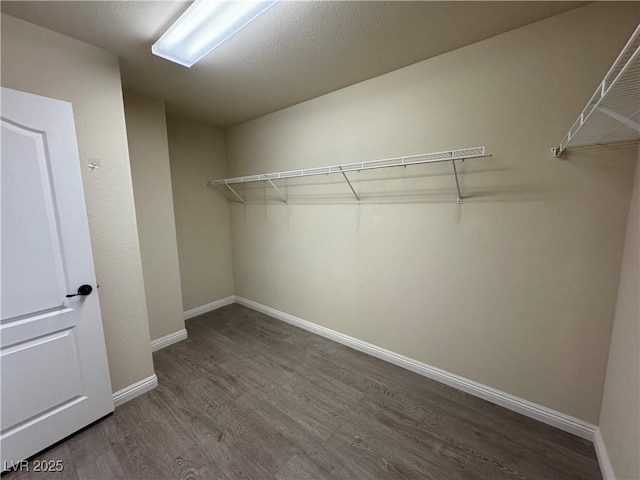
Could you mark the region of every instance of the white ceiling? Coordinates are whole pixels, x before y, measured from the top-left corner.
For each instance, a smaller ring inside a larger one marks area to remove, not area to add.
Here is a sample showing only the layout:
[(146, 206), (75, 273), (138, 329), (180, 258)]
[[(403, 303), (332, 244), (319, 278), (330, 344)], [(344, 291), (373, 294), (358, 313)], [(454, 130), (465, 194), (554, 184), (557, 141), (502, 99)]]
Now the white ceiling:
[(356, 1), (281, 1), (251, 24), (190, 69), (172, 63), (151, 54), (151, 45), (187, 6), (189, 2), (157, 1), (1, 1), (3, 12), (114, 52), (120, 57), (123, 84), (127, 88), (165, 99), (169, 112), (223, 127), (231, 126), (425, 59), (581, 6), (589, 2), (539, 1), (524, 2)]

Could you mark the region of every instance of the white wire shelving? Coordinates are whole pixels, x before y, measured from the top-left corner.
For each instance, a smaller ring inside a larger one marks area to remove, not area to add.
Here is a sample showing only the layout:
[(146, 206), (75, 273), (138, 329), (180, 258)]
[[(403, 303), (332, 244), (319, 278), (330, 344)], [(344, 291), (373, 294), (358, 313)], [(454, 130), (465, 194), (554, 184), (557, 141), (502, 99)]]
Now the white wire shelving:
[(640, 140), (640, 25), (639, 25), (578, 117), (558, 146), (552, 149), (553, 153), (557, 156), (570, 147), (615, 143)]
[(237, 200), (246, 205), (245, 199), (231, 185), (262, 181), (270, 184), (284, 202), (288, 204), (288, 199), (276, 185), (273, 180), (320, 175), (339, 174), (343, 177), (355, 199), (360, 203), (360, 197), (354, 188), (347, 174), (348, 172), (441, 162), (451, 162), (454, 176), (458, 203), (463, 202), (455, 161), (463, 161), (469, 159), (489, 157), (484, 146), (438, 152), (413, 155), (330, 166), (254, 175), (208, 181), (205, 185), (214, 189), (218, 186), (226, 186)]

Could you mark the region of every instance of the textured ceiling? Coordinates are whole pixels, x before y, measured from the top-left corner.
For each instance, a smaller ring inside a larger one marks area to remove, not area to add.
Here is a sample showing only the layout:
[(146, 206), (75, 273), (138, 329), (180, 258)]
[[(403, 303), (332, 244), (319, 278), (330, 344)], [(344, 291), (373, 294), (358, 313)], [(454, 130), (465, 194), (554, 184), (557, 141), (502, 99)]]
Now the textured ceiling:
[(68, 2), (64, 1), (1, 1), (3, 12), (114, 52), (120, 59), (123, 82), (127, 88), (165, 99), (169, 112), (223, 127), (230, 126), (289, 106), (402, 67), (583, 5), (589, 2), (453, 2), (423, 1), (403, 2), (389, 1), (293, 2), (281, 1), (251, 24), (190, 69), (172, 63), (151, 54), (151, 45), (186, 7), (189, 2), (107, 1)]

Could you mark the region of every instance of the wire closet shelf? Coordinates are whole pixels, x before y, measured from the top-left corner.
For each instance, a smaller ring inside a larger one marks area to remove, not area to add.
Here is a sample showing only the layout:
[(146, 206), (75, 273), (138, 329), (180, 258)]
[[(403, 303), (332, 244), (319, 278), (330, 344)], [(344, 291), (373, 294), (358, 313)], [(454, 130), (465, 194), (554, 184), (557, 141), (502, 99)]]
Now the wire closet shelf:
[(553, 153), (557, 156), (570, 147), (615, 143), (640, 140), (640, 24), (631, 37), (578, 117), (558, 146), (552, 149)]
[(458, 196), (456, 201), (462, 204), (462, 198), (455, 161), (463, 161), (468, 159), (490, 157), (484, 146), (438, 152), (421, 154), (345, 164), (272, 173), (260, 174), (209, 181), (205, 184), (212, 189), (218, 186), (226, 186), (238, 200), (243, 203), (247, 203), (231, 185), (262, 181), (269, 183), (277, 192), (284, 202), (288, 203), (287, 198), (273, 182), (274, 180), (318, 175), (341, 174), (348, 185), (355, 199), (359, 202), (360, 198), (346, 174), (349, 172), (421, 164), (441, 162), (451, 162)]

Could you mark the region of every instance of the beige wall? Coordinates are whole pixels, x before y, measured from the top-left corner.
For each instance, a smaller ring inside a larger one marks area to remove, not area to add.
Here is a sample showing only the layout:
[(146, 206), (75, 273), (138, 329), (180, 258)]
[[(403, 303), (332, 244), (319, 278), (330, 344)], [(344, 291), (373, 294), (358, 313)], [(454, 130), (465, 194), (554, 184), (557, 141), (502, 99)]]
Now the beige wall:
[(167, 122), (178, 248), (184, 308), (188, 310), (199, 307), (234, 294), (233, 275), (231, 260), (231, 246), (229, 208), (225, 201), (204, 185), (207, 180), (226, 177), (224, 140), (221, 130), (206, 125), (170, 117)]
[(184, 322), (173, 203), (164, 101), (131, 92), (125, 92), (124, 98), (129, 150), (137, 220), (151, 339), (155, 340), (185, 328)]
[[(289, 207), (276, 203), (231, 208), (234, 268), (236, 294), (596, 424), (598, 420), (614, 310), (636, 147), (589, 149), (560, 160), (550, 154), (582, 108), (638, 22), (637, 4), (594, 4), (384, 75), (227, 130), (228, 175), (251, 174), (485, 145), (494, 157), (468, 161), (459, 167), (466, 203), (458, 207), (450, 166), (440, 164), (352, 175), (364, 201), (355, 206), (345, 185), (294, 187), (299, 181), (280, 182), (294, 200)], [(345, 198), (322, 196), (343, 191)], [(261, 185), (250, 194), (264, 195)], [(323, 177), (306, 183), (327, 182)]]
[[(53, 32), (2, 14), (1, 50), (2, 86), (72, 102), (73, 106), (97, 280), (100, 286), (99, 293), (113, 390), (116, 391), (153, 374), (146, 306), (132, 189), (119, 68), (117, 57), (105, 51)], [(101, 168), (91, 172), (86, 166), (89, 158), (101, 160)]]
[(633, 195), (629, 211), (623, 260), (605, 384), (599, 427), (615, 473), (615, 478), (619, 480), (634, 480), (640, 478), (640, 299), (640, 231), (639, 227), (640, 215), (640, 154), (636, 168)]

